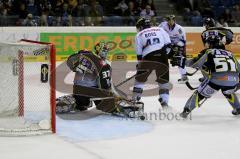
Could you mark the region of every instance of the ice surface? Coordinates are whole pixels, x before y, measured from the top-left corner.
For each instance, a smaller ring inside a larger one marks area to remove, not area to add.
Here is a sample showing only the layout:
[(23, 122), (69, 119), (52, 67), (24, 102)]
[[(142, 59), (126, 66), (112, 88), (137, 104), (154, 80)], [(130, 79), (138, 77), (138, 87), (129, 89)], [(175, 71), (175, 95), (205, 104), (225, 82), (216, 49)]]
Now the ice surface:
[(141, 134), (146, 133), (152, 130), (153, 128), (152, 124), (145, 122), (143, 122), (138, 120), (122, 118), (118, 117), (110, 116), (106, 114), (107, 115), (102, 115), (86, 120), (78, 121), (80, 120), (72, 120), (68, 121), (58, 118), (58, 130), (57, 134), (62, 137), (72, 142), (88, 141), (92, 141), (103, 140), (108, 139), (123, 138), (127, 136), (135, 136)]
[[(88, 159), (154, 159), (158, 158), (169, 159), (201, 159), (205, 158), (218, 159), (239, 159), (240, 137), (240, 118), (232, 116), (231, 111), (232, 109), (224, 97), (218, 92), (214, 97), (206, 101), (203, 106), (199, 109), (194, 110), (191, 120), (176, 120), (178, 119), (167, 120), (159, 119), (159, 116), (155, 119), (144, 121), (122, 120), (118, 118), (104, 115), (100, 115), (93, 118), (82, 120), (67, 120), (57, 117), (57, 133), (53, 135), (49, 135), (30, 137), (16, 137), (12, 138), (0, 137), (0, 159), (41, 159), (46, 158), (67, 159), (71, 158)], [(173, 68), (171, 71), (171, 80), (174, 85), (170, 98), (170, 104), (174, 109), (174, 113), (181, 112), (185, 103), (192, 93), (186, 86), (176, 82), (179, 77), (177, 69)], [(147, 113), (159, 111), (160, 106), (157, 100), (157, 96), (143, 98), (145, 105), (145, 109)], [(198, 76), (190, 77), (190, 82), (194, 85), (199, 84), (197, 80), (200, 75), (198, 72)], [(57, 95), (63, 95), (58, 92)]]

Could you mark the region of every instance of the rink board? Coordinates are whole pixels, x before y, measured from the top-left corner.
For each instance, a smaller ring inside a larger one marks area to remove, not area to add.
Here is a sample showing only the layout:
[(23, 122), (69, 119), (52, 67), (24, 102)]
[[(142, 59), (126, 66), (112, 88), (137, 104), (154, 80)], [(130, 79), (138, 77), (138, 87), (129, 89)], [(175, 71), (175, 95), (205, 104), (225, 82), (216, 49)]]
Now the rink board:
[[(1, 41), (5, 41), (14, 42), (19, 40), (23, 38), (27, 39), (53, 43), (56, 45), (57, 57), (56, 56), (57, 61), (65, 61), (67, 57), (76, 51), (80, 49), (86, 49), (93, 50), (93, 45), (102, 40), (109, 42), (111, 49), (109, 56), (109, 59), (113, 61), (131, 61), (136, 60), (134, 45), (134, 37), (136, 33), (135, 27), (30, 27), (32, 28), (24, 27), (1, 27), (0, 29)], [(186, 31), (187, 37), (187, 56), (190, 57), (196, 56), (203, 48), (203, 46), (200, 35), (204, 28), (202, 27), (184, 27)], [(230, 29), (234, 32), (234, 36), (233, 41), (227, 48), (233, 52), (239, 59), (240, 55), (240, 28), (235, 27)]]

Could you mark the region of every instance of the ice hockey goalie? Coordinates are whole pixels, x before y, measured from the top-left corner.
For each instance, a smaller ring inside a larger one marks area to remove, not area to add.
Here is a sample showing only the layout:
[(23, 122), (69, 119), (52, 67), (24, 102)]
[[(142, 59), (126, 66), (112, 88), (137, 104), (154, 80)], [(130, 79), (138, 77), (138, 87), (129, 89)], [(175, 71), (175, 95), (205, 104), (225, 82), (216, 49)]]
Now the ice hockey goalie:
[(80, 111), (84, 111), (93, 106), (93, 102), (95, 104), (97, 109), (107, 113), (115, 114), (115, 115), (134, 118), (139, 117), (143, 120), (143, 107), (144, 107), (142, 102), (134, 102), (128, 99), (125, 94), (116, 88), (112, 83), (111, 75), (112, 71), (111, 66), (109, 62), (106, 58), (109, 51), (108, 45), (104, 42), (100, 42), (94, 46), (94, 52), (83, 50), (81, 50), (74, 54), (70, 56), (67, 60), (67, 65), (75, 74), (73, 88), (73, 94), (64, 96), (57, 98), (56, 113), (66, 113)]

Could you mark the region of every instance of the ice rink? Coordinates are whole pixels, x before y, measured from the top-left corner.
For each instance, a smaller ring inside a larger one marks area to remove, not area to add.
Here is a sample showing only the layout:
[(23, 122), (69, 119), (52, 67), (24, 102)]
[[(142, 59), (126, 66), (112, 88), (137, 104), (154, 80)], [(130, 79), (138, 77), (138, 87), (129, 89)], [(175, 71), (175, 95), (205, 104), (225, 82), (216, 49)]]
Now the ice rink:
[[(179, 113), (183, 108), (185, 103), (193, 92), (187, 88), (184, 84), (178, 84), (177, 81), (179, 74), (177, 68), (171, 68), (170, 73), (171, 82), (173, 83), (173, 88), (170, 95), (170, 105), (174, 110), (168, 114), (168, 118), (159, 113), (160, 106), (157, 96), (149, 96), (142, 98), (145, 105), (145, 113), (153, 115), (145, 121), (124, 119), (103, 114), (93, 108), (84, 113), (66, 116), (57, 116), (57, 133), (49, 135), (25, 137), (0, 137), (0, 159), (41, 159), (45, 158), (60, 159), (157, 159), (177, 159), (201, 159), (205, 158), (218, 159), (238, 159), (240, 146), (240, 117), (234, 117), (231, 113), (232, 109), (226, 100), (220, 92), (216, 94), (210, 99), (206, 101), (200, 109), (195, 109), (192, 114), (190, 119), (184, 120), (172, 116)], [(195, 86), (199, 85), (198, 78), (200, 74), (198, 71), (197, 75), (190, 77), (190, 83)], [(71, 84), (72, 74), (64, 80)], [(57, 96), (64, 94), (57, 91)]]

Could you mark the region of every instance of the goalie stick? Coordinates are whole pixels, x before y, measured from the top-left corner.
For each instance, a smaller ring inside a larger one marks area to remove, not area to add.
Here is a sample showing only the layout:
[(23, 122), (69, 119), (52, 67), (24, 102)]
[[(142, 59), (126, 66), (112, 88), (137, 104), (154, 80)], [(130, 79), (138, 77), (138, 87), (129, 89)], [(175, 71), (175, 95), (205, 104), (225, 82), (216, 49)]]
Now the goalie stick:
[(116, 85), (115, 87), (118, 87), (122, 85), (130, 80), (138, 75), (137, 73), (135, 74), (121, 82)]
[(105, 100), (106, 99), (114, 99), (116, 97), (113, 96), (111, 97), (102, 97), (90, 98), (90, 101)]
[[(114, 89), (125, 97), (125, 99), (127, 99), (127, 95), (123, 92), (116, 87), (118, 87), (122, 85), (127, 82), (133, 78), (137, 76), (137, 74), (135, 74), (130, 77), (121, 82), (114, 86)], [(107, 99), (112, 99), (116, 97), (97, 97), (95, 98), (90, 98), (90, 101), (102, 100)]]

